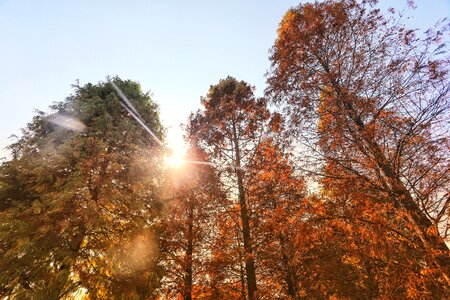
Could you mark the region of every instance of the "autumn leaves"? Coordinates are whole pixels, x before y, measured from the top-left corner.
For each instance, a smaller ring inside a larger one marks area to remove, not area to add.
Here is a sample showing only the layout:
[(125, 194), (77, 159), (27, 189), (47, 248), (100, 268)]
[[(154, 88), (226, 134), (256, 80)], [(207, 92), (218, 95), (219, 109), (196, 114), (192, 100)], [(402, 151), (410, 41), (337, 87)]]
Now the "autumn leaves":
[[(189, 145), (186, 161), (209, 162), (204, 164), (187, 164), (179, 170), (165, 168), (161, 150), (120, 104), (115, 88), (108, 82), (75, 87), (74, 94), (52, 108), (52, 114), (39, 113), (25, 129), (23, 137), (11, 146), (14, 156), (0, 167), (0, 271), (0, 296), (14, 298), (68, 298), (83, 294), (90, 299), (151, 299), (156, 298), (211, 299), (299, 299), (446, 298), (448, 294), (450, 268), (448, 247), (449, 223), (449, 158), (448, 123), (449, 108), (448, 55), (442, 40), (446, 27), (431, 30), (422, 38), (382, 15), (372, 1), (341, 0), (301, 5), (289, 10), (281, 22), (271, 56), (271, 66), (265, 98), (256, 98), (252, 85), (231, 77), (224, 78), (210, 88), (201, 102), (202, 108), (191, 115), (186, 125), (186, 140)], [(164, 139), (156, 105), (134, 81), (114, 80), (158, 139)], [(61, 127), (54, 115), (70, 116), (83, 123), (83, 128)]]

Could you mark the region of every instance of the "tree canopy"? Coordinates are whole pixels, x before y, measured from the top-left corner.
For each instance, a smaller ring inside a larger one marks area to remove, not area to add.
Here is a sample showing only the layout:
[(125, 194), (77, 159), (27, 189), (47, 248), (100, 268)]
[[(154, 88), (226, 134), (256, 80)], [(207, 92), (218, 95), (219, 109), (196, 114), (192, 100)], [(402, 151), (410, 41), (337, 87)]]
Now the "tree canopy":
[[(114, 295), (151, 295), (158, 286), (160, 272), (157, 266), (158, 254), (158, 229), (154, 222), (159, 214), (158, 186), (161, 179), (161, 151), (157, 150), (142, 128), (133, 122), (121, 107), (110, 83), (101, 83), (74, 87), (75, 92), (64, 101), (53, 104), (50, 113), (39, 112), (23, 131), (23, 136), (11, 146), (13, 158), (2, 165), (1, 173), (2, 191), (1, 255), (0, 270), (1, 295), (16, 298), (29, 298), (54, 299), (68, 297), (75, 292), (85, 292), (94, 298), (108, 298)], [(133, 103), (141, 112), (149, 126), (163, 138), (163, 129), (159, 120), (157, 107), (146, 93), (142, 92), (138, 83), (113, 78), (121, 89), (133, 99)]]
[(206, 88), (198, 110), (186, 119), (185, 140), (188, 150), (180, 166), (169, 166), (164, 160), (171, 152), (164, 140), (165, 130), (160, 121), (158, 107), (137, 82), (113, 77), (97, 84), (75, 85), (73, 93), (64, 100), (53, 104), (47, 112), (38, 111), (9, 149), (12, 156), (0, 164), (0, 298), (9, 299), (413, 299), (446, 299), (450, 297), (450, 195), (449, 134), (450, 98), (448, 40), (449, 25), (442, 21), (422, 35), (402, 25), (401, 15), (392, 10), (384, 16), (372, 0), (326, 0), (302, 4), (288, 10), (281, 21), (270, 57), (272, 65), (267, 75), (268, 85), (264, 97), (257, 97), (251, 83), (229, 76)]

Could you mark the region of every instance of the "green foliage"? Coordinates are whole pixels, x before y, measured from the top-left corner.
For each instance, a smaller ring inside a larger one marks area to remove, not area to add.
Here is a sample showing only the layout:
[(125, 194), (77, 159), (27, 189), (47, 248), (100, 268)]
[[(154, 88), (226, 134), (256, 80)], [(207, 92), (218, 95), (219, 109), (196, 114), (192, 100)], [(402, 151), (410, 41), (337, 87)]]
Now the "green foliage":
[[(147, 134), (127, 113), (121, 106), (110, 84), (101, 82), (95, 85), (75, 86), (75, 92), (64, 101), (52, 105), (50, 115), (39, 111), (23, 131), (23, 136), (11, 146), (13, 159), (2, 164), (0, 171), (0, 219), (0, 257), (0, 295), (20, 298), (53, 299), (64, 297), (82, 288), (86, 289), (91, 298), (109, 298), (113, 295), (149, 297), (158, 286), (160, 272), (156, 266), (158, 258), (157, 231), (154, 220), (159, 215), (160, 207), (156, 196), (161, 172), (161, 152)], [(116, 77), (114, 81), (131, 100), (150, 128), (162, 139), (163, 133), (157, 106), (147, 94), (143, 94), (138, 83), (130, 81), (123, 81)], [(130, 253), (141, 258), (137, 263)]]

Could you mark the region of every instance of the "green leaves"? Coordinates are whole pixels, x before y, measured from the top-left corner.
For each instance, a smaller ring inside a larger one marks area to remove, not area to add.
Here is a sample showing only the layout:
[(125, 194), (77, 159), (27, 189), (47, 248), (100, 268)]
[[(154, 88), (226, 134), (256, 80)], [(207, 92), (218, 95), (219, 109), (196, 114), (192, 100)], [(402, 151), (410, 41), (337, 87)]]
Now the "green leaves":
[[(127, 261), (110, 257), (110, 249), (140, 231), (152, 232), (151, 220), (159, 215), (155, 193), (158, 188), (155, 184), (160, 181), (161, 172), (148, 172), (145, 168), (160, 169), (161, 151), (152, 151), (152, 142), (138, 124), (129, 118), (126, 112), (120, 105), (109, 82), (76, 87), (74, 93), (63, 102), (53, 105), (51, 114), (40, 112), (26, 128), (23, 137), (13, 146), (17, 154), (12, 160), (3, 164), (0, 174), (3, 215), (0, 231), (0, 253), (3, 258), (1, 263), (0, 295), (52, 298), (56, 299), (82, 288), (94, 296), (100, 289), (104, 298), (111, 298), (111, 282), (119, 279), (115, 268), (126, 268)], [(146, 94), (142, 93), (137, 83), (114, 78), (115, 82), (128, 94), (152, 129), (162, 138), (163, 130), (159, 120), (157, 107)], [(116, 295), (137, 293), (142, 296), (150, 295), (157, 286), (158, 269), (155, 263), (146, 265), (138, 270), (149, 274), (151, 285), (143, 278), (138, 281), (131, 280), (114, 288)], [(153, 251), (150, 260), (157, 262), (158, 251)]]

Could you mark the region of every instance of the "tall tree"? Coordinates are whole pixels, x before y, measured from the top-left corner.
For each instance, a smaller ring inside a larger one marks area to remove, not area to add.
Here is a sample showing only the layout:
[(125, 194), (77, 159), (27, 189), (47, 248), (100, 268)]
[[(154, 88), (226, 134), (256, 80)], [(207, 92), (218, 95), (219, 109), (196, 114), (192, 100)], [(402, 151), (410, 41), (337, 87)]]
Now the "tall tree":
[[(50, 114), (39, 112), (23, 131), (23, 136), (12, 146), (13, 158), (2, 165), (0, 179), (2, 183), (1, 200), (2, 206), (0, 230), (0, 295), (5, 297), (52, 299), (70, 297), (77, 293), (87, 293), (92, 299), (104, 299), (113, 297), (151, 297), (159, 283), (157, 231), (154, 220), (159, 214), (158, 188), (161, 151), (156, 150), (154, 143), (143, 129), (130, 118), (122, 107), (110, 83), (101, 83), (95, 85), (75, 86), (75, 92), (65, 100), (52, 106)], [(138, 83), (113, 78), (117, 85), (126, 93), (151, 129), (161, 138), (163, 134), (157, 107), (147, 94), (143, 94)]]
[[(255, 229), (256, 252), (258, 260), (258, 272), (261, 294), (271, 298), (286, 296), (296, 300), (299, 296), (298, 285), (299, 280), (298, 269), (294, 262), (296, 227), (302, 217), (305, 194), (305, 184), (303, 178), (296, 174), (289, 153), (290, 148), (285, 138), (281, 141), (280, 137), (266, 138), (259, 144), (253, 160), (248, 168), (250, 174), (248, 184), (247, 193), (250, 199), (252, 213), (252, 219)], [(278, 118), (273, 118), (279, 122)], [(276, 121), (271, 123), (275, 125)]]
[(161, 249), (163, 256), (162, 264), (166, 274), (162, 282), (162, 289), (167, 297), (181, 296), (186, 300), (205, 298), (210, 292), (208, 273), (209, 274), (208, 266), (210, 261), (210, 254), (217, 221), (215, 207), (223, 195), (220, 189), (221, 185), (213, 166), (207, 164), (209, 158), (199, 147), (192, 146), (187, 152), (184, 165), (179, 168), (169, 170), (169, 184), (172, 194), (165, 205), (164, 232), (162, 236)]
[(265, 132), (270, 115), (264, 99), (255, 99), (252, 87), (243, 81), (238, 81), (231, 76), (211, 87), (206, 97), (202, 99), (203, 111), (199, 111), (190, 118), (189, 129), (190, 137), (208, 152), (212, 161), (222, 171), (222, 181), (229, 185), (229, 194), (234, 196), (239, 209), (245, 265), (247, 289), (249, 299), (256, 299), (257, 287), (254, 251), (254, 243), (252, 237), (252, 230), (250, 222), (250, 214), (246, 192), (246, 186), (248, 179), (247, 167), (253, 158), (255, 151)]
[[(394, 17), (386, 19), (372, 6), (376, 1), (341, 0), (301, 5), (288, 11), (281, 22), (272, 54), (272, 68), (269, 78), (270, 86), (268, 90), (276, 103), (284, 103), (293, 124), (293, 129), (308, 148), (305, 154), (320, 160), (320, 165), (330, 161), (347, 170), (384, 194), (383, 201), (393, 204), (398, 214), (403, 214), (412, 228), (417, 244), (433, 258), (426, 262), (441, 272), (443, 281), (448, 285), (450, 273), (450, 255), (444, 239), (448, 224), (450, 170), (448, 164), (448, 125), (446, 121), (449, 111), (448, 55), (442, 40), (446, 31), (445, 27), (427, 31), (424, 38), (418, 38), (413, 30), (408, 30)], [(319, 118), (328, 119), (328, 127), (320, 132), (317, 127)], [(339, 180), (341, 174), (326, 174)]]

